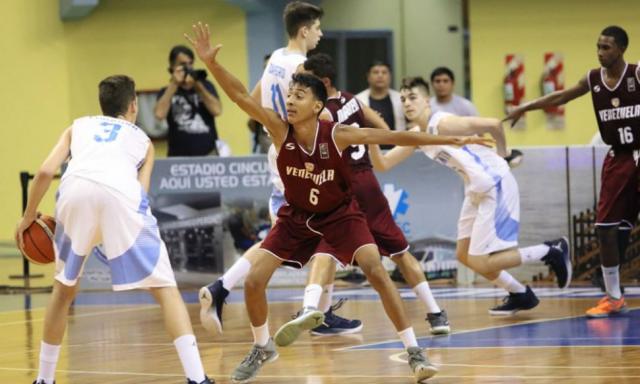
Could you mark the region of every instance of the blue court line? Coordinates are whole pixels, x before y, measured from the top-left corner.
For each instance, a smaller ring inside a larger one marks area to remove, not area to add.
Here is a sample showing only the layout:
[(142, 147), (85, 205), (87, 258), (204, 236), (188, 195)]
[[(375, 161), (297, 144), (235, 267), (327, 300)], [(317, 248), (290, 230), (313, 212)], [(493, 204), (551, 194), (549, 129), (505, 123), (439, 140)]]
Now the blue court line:
[[(640, 309), (636, 308), (625, 314), (621, 314), (610, 318), (594, 319), (589, 319), (584, 316), (509, 325), (471, 331), (465, 331), (445, 336), (438, 336), (419, 338), (417, 343), (424, 348), (479, 348), (496, 347), (500, 348), (517, 347), (571, 347), (636, 346), (640, 345)], [(403, 350), (403, 344), (399, 341), (389, 341), (345, 348), (344, 350), (380, 350), (384, 349)], [(455, 321), (451, 326), (455, 327)]]

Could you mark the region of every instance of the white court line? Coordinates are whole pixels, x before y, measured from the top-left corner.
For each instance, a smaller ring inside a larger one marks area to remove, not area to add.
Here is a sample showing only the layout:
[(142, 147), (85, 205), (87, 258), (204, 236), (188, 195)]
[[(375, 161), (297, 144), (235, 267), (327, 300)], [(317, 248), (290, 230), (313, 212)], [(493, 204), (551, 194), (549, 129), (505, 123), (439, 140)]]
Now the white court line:
[[(474, 332), (497, 329), (516, 326), (563, 320), (585, 317), (584, 315), (574, 316), (568, 316), (556, 318), (536, 319), (514, 323), (493, 326), (489, 326), (481, 328), (465, 330), (457, 332), (454, 332), (446, 336), (446, 337)], [(399, 339), (392, 339), (390, 340), (382, 341), (347, 347), (335, 349), (334, 351), (355, 351), (364, 350), (361, 348), (381, 344), (392, 343), (400, 341)], [(368, 348), (365, 350), (376, 350), (391, 349), (386, 347), (382, 347), (378, 348)], [(426, 339), (434, 339), (441, 338), (444, 336), (427, 336)], [(499, 346), (489, 348), (517, 348), (510, 346), (501, 347)], [(628, 311), (636, 310), (640, 307), (631, 307)], [(455, 348), (453, 347), (444, 347), (440, 349)], [(568, 346), (571, 347), (578, 347), (576, 346)], [(459, 348), (466, 348), (464, 347), (456, 347)], [(515, 315), (510, 317), (516, 317)], [(418, 338), (422, 340), (422, 337)], [(595, 347), (601, 347), (600, 345)]]
[[(459, 379), (474, 378), (481, 379), (485, 378), (500, 379), (581, 379), (628, 378), (640, 378), (640, 375), (581, 375), (559, 376), (550, 375), (540, 376), (512, 375), (437, 375), (437, 378), (452, 378)], [(260, 375), (257, 377), (265, 379), (276, 379), (291, 378), (296, 379), (305, 378), (336, 379), (363, 378), (368, 379), (385, 378), (389, 379), (394, 378), (407, 378), (411, 375)], [(61, 369), (56, 371), (71, 374), (85, 374), (98, 375), (121, 376), (184, 377), (183, 374), (143, 373), (137, 372), (115, 371), (96, 371), (74, 370), (63, 370)], [(0, 370), (9, 371), (35, 372), (35, 369), (25, 368), (0, 367)], [(228, 374), (214, 373), (207, 374), (212, 377), (226, 377)]]
[[(114, 314), (130, 312), (138, 311), (142, 310), (146, 310), (156, 307), (154, 306), (144, 306), (142, 307), (130, 308), (107, 311), (94, 312), (79, 314), (69, 314), (68, 317), (71, 318), (80, 318), (89, 317), (108, 314)], [(4, 326), (17, 325), (23, 324), (31, 322), (31, 323), (40, 322), (44, 321), (44, 317), (40, 318), (28, 319), (23, 320), (10, 322), (0, 323), (0, 327)]]

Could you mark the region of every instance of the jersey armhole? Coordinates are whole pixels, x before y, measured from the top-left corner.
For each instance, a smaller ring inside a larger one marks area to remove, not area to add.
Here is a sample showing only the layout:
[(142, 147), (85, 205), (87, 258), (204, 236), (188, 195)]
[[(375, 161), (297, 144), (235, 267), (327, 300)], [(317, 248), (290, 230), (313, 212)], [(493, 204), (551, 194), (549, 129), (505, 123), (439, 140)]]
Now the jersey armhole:
[(335, 129), (341, 124), (337, 123), (334, 123), (334, 124), (331, 131), (331, 135), (334, 146), (339, 155), (342, 157), (342, 151), (339, 149), (335, 140)]
[(592, 89), (590, 76), (591, 72), (591, 70), (589, 70), (586, 75), (588, 86), (590, 91)]
[(640, 78), (639, 74), (640, 68), (640, 61), (639, 61), (636, 67), (635, 72), (635, 77), (638, 82), (639, 84), (640, 82)]

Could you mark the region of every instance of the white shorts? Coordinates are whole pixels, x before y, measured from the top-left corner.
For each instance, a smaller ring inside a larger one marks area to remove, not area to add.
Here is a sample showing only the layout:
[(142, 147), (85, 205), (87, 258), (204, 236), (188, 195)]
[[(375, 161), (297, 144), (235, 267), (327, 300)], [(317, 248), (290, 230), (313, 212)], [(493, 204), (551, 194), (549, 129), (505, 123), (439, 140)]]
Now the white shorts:
[(518, 243), (520, 209), (519, 204), (519, 192), (517, 183), (510, 171), (495, 186), (485, 193), (481, 194), (467, 194), (464, 199), (458, 223), (458, 240), (470, 238), (469, 255), (485, 255), (511, 248), (516, 247)]
[(269, 199), (269, 210), (271, 222), (273, 226), (277, 220), (277, 215), (278, 211), (286, 202), (285, 198), (282, 192), (278, 189), (274, 188)]
[(142, 189), (138, 197), (127, 196), (116, 190), (92, 181), (78, 177), (70, 177), (63, 180), (59, 188), (56, 206), (56, 224), (55, 238), (56, 270), (55, 279), (68, 286), (74, 286), (82, 273), (83, 267), (94, 246), (101, 242), (111, 270), (112, 285), (114, 290), (176, 286), (176, 282), (170, 263), (166, 247), (160, 237), (156, 219), (151, 213), (146, 195)]

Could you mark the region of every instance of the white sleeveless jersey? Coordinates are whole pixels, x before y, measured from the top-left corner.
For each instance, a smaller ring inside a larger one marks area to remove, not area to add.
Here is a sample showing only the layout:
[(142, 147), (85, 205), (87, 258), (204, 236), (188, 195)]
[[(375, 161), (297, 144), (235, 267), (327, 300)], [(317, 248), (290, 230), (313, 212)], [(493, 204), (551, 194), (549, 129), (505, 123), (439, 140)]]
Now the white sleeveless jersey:
[[(460, 147), (442, 145), (430, 146), (420, 146), (421, 150), (430, 158), (452, 169), (462, 176), (465, 186), (465, 192), (480, 193), (486, 192), (496, 185), (510, 170), (508, 164), (504, 159), (497, 155), (493, 149), (480, 145), (473, 144)], [(428, 125), (428, 133), (438, 135), (438, 125), (441, 119), (452, 114), (444, 112), (437, 112), (431, 116)], [(411, 130), (416, 131), (420, 129), (416, 127)]]
[(150, 142), (146, 134), (137, 126), (124, 120), (103, 116), (92, 116), (75, 119), (71, 129), (71, 159), (61, 180), (74, 176), (88, 179), (115, 189), (128, 196), (136, 198), (140, 196), (140, 184), (138, 180), (138, 170), (145, 158)]
[(280, 48), (273, 52), (262, 75), (261, 82), (261, 104), (262, 106), (273, 110), (280, 115), (283, 120), (286, 120), (286, 98), (290, 81), (298, 66), (306, 61), (306, 56), (299, 53), (288, 52), (286, 48)]
[(268, 163), (271, 176), (271, 180), (274, 187), (279, 191), (284, 194), (284, 186), (282, 181), (279, 175), (279, 172), (277, 166), (277, 152), (273, 144), (269, 146), (268, 155)]

